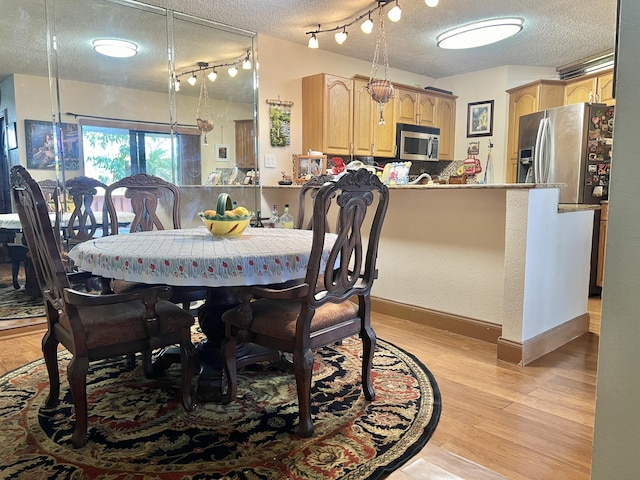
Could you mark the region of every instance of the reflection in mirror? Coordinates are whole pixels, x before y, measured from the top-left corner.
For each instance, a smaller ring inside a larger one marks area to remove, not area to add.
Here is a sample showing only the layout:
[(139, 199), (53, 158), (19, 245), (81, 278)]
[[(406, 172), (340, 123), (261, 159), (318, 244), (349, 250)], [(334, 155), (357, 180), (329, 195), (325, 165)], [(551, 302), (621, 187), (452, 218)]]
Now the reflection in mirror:
[[(148, 172), (180, 185), (181, 189), (201, 189), (192, 195), (195, 203), (205, 192), (213, 199), (221, 189), (234, 187), (234, 195), (254, 211), (258, 196), (255, 187), (257, 175), (256, 105), (257, 86), (255, 34), (130, 0), (6, 0), (10, 5), (0, 19), (0, 28), (6, 33), (0, 60), (0, 107), (7, 109), (6, 120), (18, 124), (18, 148), (9, 153), (10, 165), (21, 163), (29, 168), (37, 180), (57, 177), (61, 182), (81, 174), (109, 183), (131, 173)], [(132, 41), (137, 49), (134, 56), (113, 58), (98, 54), (93, 48), (92, 41), (105, 38)], [(205, 135), (198, 125), (198, 116), (206, 116), (213, 126)], [(237, 74), (232, 78), (227, 70), (237, 68)], [(250, 61), (250, 69), (243, 69), (244, 60)], [(194, 86), (188, 84), (191, 76), (196, 76)], [(175, 92), (176, 80), (180, 80), (180, 90)]]

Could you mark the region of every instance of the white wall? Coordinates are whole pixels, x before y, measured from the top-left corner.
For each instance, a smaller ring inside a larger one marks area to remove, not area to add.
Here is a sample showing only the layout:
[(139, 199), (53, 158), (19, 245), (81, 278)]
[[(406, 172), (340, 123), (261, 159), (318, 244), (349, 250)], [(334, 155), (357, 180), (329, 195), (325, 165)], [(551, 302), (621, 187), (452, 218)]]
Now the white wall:
[(614, 160), (611, 172), (611, 190), (609, 200), (609, 213), (602, 309), (592, 473), (593, 480), (637, 479), (640, 471), (640, 415), (638, 407), (640, 396), (640, 319), (638, 301), (640, 289), (640, 270), (638, 266), (640, 251), (639, 191), (640, 175), (638, 168), (638, 132), (640, 128), (640, 96), (638, 92), (638, 79), (640, 75), (640, 3), (636, 0), (620, 0), (619, 50), (617, 56), (616, 109), (616, 128), (614, 134)]
[[(555, 69), (534, 67), (504, 66), (461, 75), (440, 78), (436, 81), (438, 87), (451, 91), (458, 96), (456, 107), (456, 137), (454, 159), (463, 161), (467, 156), (467, 149), (469, 141), (480, 141), (480, 153), (477, 157), (481, 159), (483, 170), (485, 169), (489, 152), (489, 141), (492, 141), (491, 159), (493, 170), (494, 182), (499, 183), (505, 182), (506, 178), (508, 121), (508, 96), (505, 92), (510, 88), (543, 78), (557, 78)], [(467, 138), (468, 104), (487, 100), (494, 100), (493, 136), (489, 137), (481, 137)]]

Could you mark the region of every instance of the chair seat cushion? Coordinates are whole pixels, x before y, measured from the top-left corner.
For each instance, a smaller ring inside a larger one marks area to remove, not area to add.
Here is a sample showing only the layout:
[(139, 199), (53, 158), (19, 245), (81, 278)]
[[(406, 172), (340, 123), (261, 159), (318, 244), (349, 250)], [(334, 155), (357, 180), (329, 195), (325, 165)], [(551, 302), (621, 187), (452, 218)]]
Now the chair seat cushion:
[[(263, 298), (252, 302), (253, 319), (249, 330), (258, 334), (278, 338), (285, 340), (295, 337), (296, 323), (300, 310), (300, 300), (292, 300), (288, 301), (267, 299)], [(311, 322), (311, 333), (319, 331), (329, 327), (358, 320), (358, 307), (349, 300), (338, 304), (328, 302), (317, 309)], [(223, 314), (223, 320), (241, 329), (243, 321), (238, 314), (238, 309), (233, 309)]]
[[(137, 300), (113, 305), (77, 307), (80, 319), (84, 327), (88, 348), (105, 346), (145, 339), (150, 335), (148, 322), (144, 318), (146, 309), (142, 301)], [(193, 316), (170, 301), (158, 300), (156, 305), (157, 321), (153, 328), (152, 336), (163, 336), (193, 325), (194, 321)], [(64, 323), (64, 318), (60, 321)]]

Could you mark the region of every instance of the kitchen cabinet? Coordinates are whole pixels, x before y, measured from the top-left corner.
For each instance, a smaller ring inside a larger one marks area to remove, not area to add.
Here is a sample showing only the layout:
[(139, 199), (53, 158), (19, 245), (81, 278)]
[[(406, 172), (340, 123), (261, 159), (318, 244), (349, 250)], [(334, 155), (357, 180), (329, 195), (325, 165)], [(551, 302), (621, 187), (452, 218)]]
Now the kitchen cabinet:
[(456, 100), (442, 97), (438, 97), (436, 105), (436, 115), (435, 126), (440, 128), (439, 160), (454, 160), (455, 135)]
[(395, 104), (393, 98), (383, 106), (383, 111), (384, 124), (380, 124), (380, 105), (373, 101), (366, 87), (369, 79), (354, 77), (353, 136), (353, 155), (362, 156), (395, 157), (396, 132), (394, 111)]
[(326, 154), (350, 156), (353, 151), (353, 110), (354, 88), (352, 79), (322, 73), (302, 78), (302, 149), (304, 153), (310, 150), (322, 152)]
[(398, 123), (403, 123), (426, 126), (436, 126), (434, 124), (436, 113), (436, 97), (401, 87), (395, 87), (396, 118)]
[(598, 252), (597, 267), (596, 286), (603, 287), (603, 282), (605, 259), (606, 244), (607, 236), (608, 212), (608, 202), (603, 202), (601, 211), (599, 235)]
[(518, 148), (519, 118), (524, 115), (563, 105), (565, 90), (565, 82), (560, 80), (538, 80), (506, 91), (509, 95), (509, 125), (507, 138), (508, 146), (507, 150), (508, 156), (506, 179), (508, 183), (515, 183), (516, 179), (518, 158)]
[(405, 123), (440, 128), (440, 139), (439, 156), (440, 160), (453, 160), (455, 141), (455, 126), (456, 96), (438, 92), (426, 92), (422, 89), (405, 85), (394, 85), (394, 97), (383, 107), (384, 125), (379, 124), (379, 105), (372, 101), (365, 87), (369, 80), (368, 77), (357, 75), (349, 79), (324, 73), (302, 78), (302, 152), (310, 150), (319, 151), (329, 155), (351, 156), (352, 155), (394, 158), (396, 154), (396, 123)]
[(567, 105), (576, 103), (587, 102), (605, 103), (608, 105), (615, 105), (615, 100), (613, 97), (613, 71), (607, 71), (602, 73), (589, 75), (566, 81), (564, 105)]
[(439, 160), (454, 160), (456, 96), (427, 93), (421, 90), (397, 86), (395, 96), (395, 107), (396, 122), (440, 128)]
[(255, 150), (255, 125), (253, 120), (235, 120), (235, 142), (236, 164), (238, 168), (256, 169)]

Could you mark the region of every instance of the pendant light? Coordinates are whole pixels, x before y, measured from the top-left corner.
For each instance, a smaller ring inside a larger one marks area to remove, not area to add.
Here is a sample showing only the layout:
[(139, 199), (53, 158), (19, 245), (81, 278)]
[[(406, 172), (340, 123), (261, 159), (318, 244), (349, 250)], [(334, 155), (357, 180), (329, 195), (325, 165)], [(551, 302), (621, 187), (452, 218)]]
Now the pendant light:
[[(383, 115), (383, 106), (390, 101), (393, 95), (394, 89), (389, 79), (389, 68), (384, 17), (382, 7), (378, 7), (379, 15), (379, 26), (369, 82), (367, 83), (366, 87), (373, 100), (379, 105), (380, 116), (379, 117), (379, 124), (384, 126), (385, 122)], [(382, 48), (384, 67), (384, 79), (376, 79), (378, 65), (378, 61), (380, 50)]]
[[(196, 114), (196, 121), (199, 129), (204, 135), (204, 145), (208, 145), (207, 137), (207, 133), (213, 130), (214, 126), (211, 106), (209, 101), (208, 90), (206, 83), (203, 78), (202, 78), (198, 103)], [(202, 75), (204, 78), (204, 71)]]

